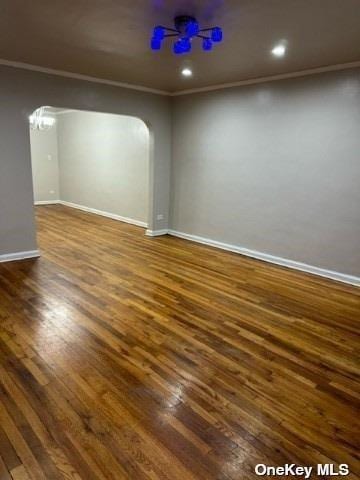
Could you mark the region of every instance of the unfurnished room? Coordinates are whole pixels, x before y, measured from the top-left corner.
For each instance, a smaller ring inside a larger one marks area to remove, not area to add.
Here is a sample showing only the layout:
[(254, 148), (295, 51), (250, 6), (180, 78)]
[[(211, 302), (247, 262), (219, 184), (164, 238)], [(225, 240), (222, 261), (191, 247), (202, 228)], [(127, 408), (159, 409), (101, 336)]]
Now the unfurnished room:
[(360, 431), (359, 333), (360, 313), (360, 0), (89, 0), (1, 0), (0, 9), (0, 480), (253, 480), (257, 478), (360, 479), (359, 445)]

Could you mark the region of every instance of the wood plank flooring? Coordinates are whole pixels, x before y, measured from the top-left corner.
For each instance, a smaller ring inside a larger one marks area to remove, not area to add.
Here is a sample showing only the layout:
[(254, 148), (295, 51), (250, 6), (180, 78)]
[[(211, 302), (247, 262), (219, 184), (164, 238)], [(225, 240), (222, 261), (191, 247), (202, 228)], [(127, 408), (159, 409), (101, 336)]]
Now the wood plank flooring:
[(143, 229), (60, 206), (37, 207), (38, 235), (42, 255), (40, 259), (0, 264), (0, 480), (106, 480), (242, 480), (258, 478), (254, 472), (255, 464), (281, 465), (288, 463), (311, 466), (321, 463), (350, 464), (349, 480), (359, 478), (358, 447), (359, 432), (358, 331), (360, 316), (360, 289), (170, 237), (145, 238)]

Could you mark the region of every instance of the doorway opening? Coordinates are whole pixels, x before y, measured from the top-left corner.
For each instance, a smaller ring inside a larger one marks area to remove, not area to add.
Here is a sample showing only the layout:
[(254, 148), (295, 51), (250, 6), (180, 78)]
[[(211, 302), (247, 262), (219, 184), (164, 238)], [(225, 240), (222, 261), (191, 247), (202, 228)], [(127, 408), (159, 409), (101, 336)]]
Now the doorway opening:
[(135, 117), (45, 106), (34, 111), (30, 118), (30, 136), (34, 199), (35, 205), (61, 204), (146, 228), (149, 223), (151, 190), (150, 185), (150, 155), (151, 141), (149, 129), (143, 120)]

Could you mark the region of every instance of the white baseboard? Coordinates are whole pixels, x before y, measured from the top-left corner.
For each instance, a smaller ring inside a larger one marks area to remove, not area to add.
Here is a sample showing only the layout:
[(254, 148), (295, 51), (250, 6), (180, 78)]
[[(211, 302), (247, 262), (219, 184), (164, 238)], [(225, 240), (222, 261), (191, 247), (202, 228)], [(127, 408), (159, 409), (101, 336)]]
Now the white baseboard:
[(58, 203), (65, 206), (81, 210), (86, 212), (91, 213), (109, 218), (115, 220), (135, 225), (140, 227), (147, 228), (147, 223), (126, 217), (99, 210), (92, 208), (69, 202), (63, 200), (59, 200)]
[(61, 200), (48, 200), (44, 201), (34, 201), (35, 206), (38, 205), (51, 205), (58, 204), (66, 206), (102, 216), (115, 220), (131, 224), (145, 228), (147, 228), (147, 223), (126, 217), (99, 210), (74, 203)]
[(44, 200), (42, 201), (35, 201), (34, 204), (35, 206), (40, 205), (48, 205), (59, 204), (60, 202), (60, 200)]
[[(173, 230), (162, 229), (164, 230), (146, 230), (145, 235), (151, 237), (155, 237), (169, 234), (181, 238), (236, 253), (270, 263), (312, 274), (337, 281), (357, 286), (360, 286), (360, 277), (350, 275), (317, 267), (300, 262), (245, 248), (240, 246), (229, 244), (206, 238)], [(34, 204), (42, 205), (59, 203), (63, 205), (110, 218), (142, 227), (147, 228), (147, 224), (136, 220), (86, 207), (69, 202), (59, 200), (41, 203), (37, 202)], [(18, 255), (30, 253), (30, 256), (26, 256), (17, 258), (13, 258), (14, 260), (39, 256), (39, 253), (34, 255), (33, 252), (23, 252)], [(10, 261), (11, 259), (1, 259), (5, 256), (0, 256), (0, 261)], [(18, 254), (9, 254), (13, 256)]]
[(162, 229), (164, 230), (146, 230), (145, 235), (151, 237), (155, 237), (165, 235), (169, 233), (170, 232), (166, 229)]
[(177, 231), (173, 230), (167, 231), (171, 235), (199, 243), (237, 253), (260, 260), (312, 274), (345, 283), (357, 286), (360, 286), (360, 277), (345, 274), (310, 265), (257, 251), (234, 245), (225, 243), (210, 239)]
[(0, 256), (0, 263), (14, 261), (28, 259), (40, 257), (40, 251), (38, 250), (33, 250), (31, 251), (19, 252), (1, 255)]

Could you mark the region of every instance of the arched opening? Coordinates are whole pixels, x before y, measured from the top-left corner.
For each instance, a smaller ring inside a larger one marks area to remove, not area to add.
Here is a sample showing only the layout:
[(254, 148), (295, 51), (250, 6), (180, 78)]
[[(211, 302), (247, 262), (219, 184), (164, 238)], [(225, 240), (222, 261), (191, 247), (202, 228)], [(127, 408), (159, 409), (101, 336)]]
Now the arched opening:
[(56, 107), (41, 107), (30, 115), (30, 138), (34, 201), (35, 205), (61, 204), (136, 225), (145, 228), (150, 228), (152, 221), (152, 199), (153, 195), (152, 154), (153, 145), (151, 129), (142, 119), (133, 116)]

